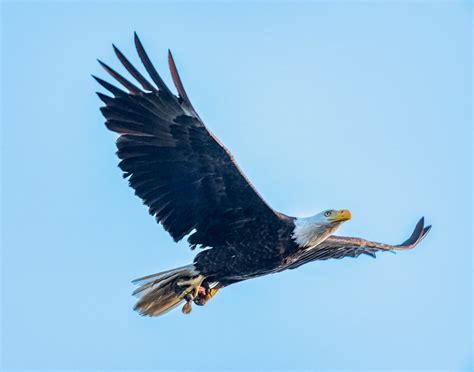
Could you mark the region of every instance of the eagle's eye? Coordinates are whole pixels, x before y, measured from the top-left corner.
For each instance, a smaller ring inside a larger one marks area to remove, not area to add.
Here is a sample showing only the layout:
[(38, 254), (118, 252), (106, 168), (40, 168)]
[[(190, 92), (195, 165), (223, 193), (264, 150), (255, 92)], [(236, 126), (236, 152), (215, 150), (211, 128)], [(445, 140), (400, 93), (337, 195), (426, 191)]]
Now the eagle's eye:
[(324, 214), (325, 217), (329, 217), (330, 216), (332, 212), (330, 211), (326, 211)]

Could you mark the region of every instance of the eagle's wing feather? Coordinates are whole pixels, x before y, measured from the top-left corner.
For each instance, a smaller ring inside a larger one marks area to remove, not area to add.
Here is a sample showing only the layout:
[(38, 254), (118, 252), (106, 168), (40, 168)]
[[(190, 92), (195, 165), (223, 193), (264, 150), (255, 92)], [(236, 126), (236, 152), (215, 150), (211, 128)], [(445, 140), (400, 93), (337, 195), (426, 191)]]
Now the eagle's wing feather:
[(113, 97), (98, 92), (99, 98), (106, 104), (101, 110), (106, 119), (106, 127), (120, 135), (117, 141), (119, 164), (131, 186), (148, 207), (150, 212), (164, 227), (176, 241), (193, 232), (188, 239), (190, 245), (215, 246), (251, 238), (253, 230), (278, 227), (283, 220), (261, 197), (240, 170), (230, 153), (207, 129), (195, 111), (186, 93), (170, 52), (168, 57), (172, 78), (180, 96), (173, 95), (152, 64), (136, 34), (135, 43), (140, 59), (155, 85), (148, 81), (114, 45), (115, 53), (126, 69), (141, 86), (143, 90), (100, 61), (102, 67), (128, 91), (128, 93), (99, 78), (95, 78)]
[(374, 257), (377, 251), (389, 251), (406, 250), (414, 248), (427, 234), (431, 228), (431, 226), (424, 227), (424, 218), (421, 218), (417, 224), (411, 236), (404, 242), (398, 245), (392, 245), (369, 241), (364, 239), (352, 237), (330, 236), (323, 242), (314, 248), (298, 252), (289, 259), (285, 266), (285, 269), (294, 269), (308, 262), (316, 260), (324, 260), (332, 258), (338, 259), (346, 257), (357, 257), (362, 254), (365, 254)]

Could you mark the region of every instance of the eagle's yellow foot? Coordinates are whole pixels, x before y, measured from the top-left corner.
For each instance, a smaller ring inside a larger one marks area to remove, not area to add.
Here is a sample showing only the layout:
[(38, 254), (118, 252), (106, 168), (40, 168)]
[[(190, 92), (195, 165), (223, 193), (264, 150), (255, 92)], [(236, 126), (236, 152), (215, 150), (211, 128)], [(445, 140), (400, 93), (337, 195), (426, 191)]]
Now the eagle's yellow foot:
[(199, 295), (194, 298), (194, 303), (197, 305), (202, 306), (206, 304), (219, 290), (221, 288), (214, 287), (216, 288), (207, 288), (201, 287), (198, 294)]
[(197, 296), (202, 283), (204, 281), (205, 277), (201, 275), (197, 276), (188, 280), (181, 280), (177, 282), (177, 286), (180, 287), (184, 288), (182, 292), (177, 296), (181, 299), (183, 299), (189, 295), (191, 297), (191, 301)]
[(185, 299), (187, 301), (182, 308), (182, 312), (185, 314), (189, 314), (192, 310), (192, 303), (194, 299), (198, 296), (199, 290), (201, 287), (201, 285), (205, 278), (201, 275), (197, 276), (188, 280), (181, 280), (176, 283), (178, 287), (183, 288), (182, 292), (177, 296), (181, 299)]

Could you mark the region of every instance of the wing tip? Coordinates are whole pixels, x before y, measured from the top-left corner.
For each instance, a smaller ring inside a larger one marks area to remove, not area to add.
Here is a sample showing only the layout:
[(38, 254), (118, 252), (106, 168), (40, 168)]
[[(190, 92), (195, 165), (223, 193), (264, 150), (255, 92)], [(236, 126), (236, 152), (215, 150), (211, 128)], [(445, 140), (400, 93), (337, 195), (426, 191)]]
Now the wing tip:
[(117, 97), (118, 96), (126, 94), (125, 92), (111, 84), (104, 80), (92, 74), (91, 73), (92, 78), (104, 88), (110, 92), (115, 96)]
[(129, 93), (136, 94), (140, 94), (141, 90), (136, 86), (128, 80), (121, 75), (116, 71), (106, 64), (99, 59), (97, 59), (98, 62), (104, 70), (121, 84), (126, 88), (128, 89)]
[(98, 58), (96, 59), (97, 61), (106, 71), (111, 69), (110, 67), (99, 59)]
[(153, 65), (140, 40), (136, 32), (134, 32), (134, 43), (139, 56), (146, 70), (150, 76), (157, 86), (159, 90), (163, 91), (169, 95), (173, 96), (172, 92), (170, 91), (168, 87), (159, 74)]
[(424, 228), (422, 232), (422, 236), (420, 237), (420, 241), (425, 238), (432, 228), (432, 225), (429, 225), (425, 227)]
[(407, 245), (416, 244), (422, 236), (424, 227), (424, 221), (425, 219), (423, 215), (417, 223), (412, 234), (405, 244), (408, 243)]
[(413, 248), (421, 242), (429, 232), (430, 231), (432, 227), (431, 225), (425, 226), (424, 227), (425, 222), (425, 218), (424, 216), (420, 218), (420, 219), (415, 227), (411, 237), (408, 240), (406, 245), (411, 246), (409, 247)]
[(117, 46), (113, 43), (112, 42), (112, 47), (114, 51), (114, 52), (120, 59), (120, 55), (124, 55), (123, 54)]
[(137, 32), (135, 30), (134, 33), (134, 42), (137, 49), (142, 49), (143, 51), (143, 45), (139, 37)]
[(102, 93), (97, 91), (96, 94), (103, 103), (108, 104), (113, 100), (113, 98)]

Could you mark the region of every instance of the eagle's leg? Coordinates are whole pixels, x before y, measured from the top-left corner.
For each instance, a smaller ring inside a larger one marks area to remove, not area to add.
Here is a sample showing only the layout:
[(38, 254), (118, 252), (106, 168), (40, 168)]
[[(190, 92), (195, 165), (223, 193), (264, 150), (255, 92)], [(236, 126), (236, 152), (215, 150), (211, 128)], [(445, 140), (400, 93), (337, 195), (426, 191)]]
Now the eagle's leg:
[(186, 302), (182, 309), (182, 313), (189, 314), (192, 310), (192, 303), (194, 299), (198, 296), (199, 290), (201, 287), (201, 285), (205, 278), (202, 274), (187, 280), (181, 280), (177, 282), (177, 286), (183, 288), (183, 290), (178, 297), (186, 300)]

